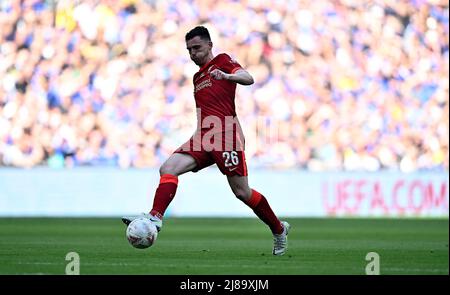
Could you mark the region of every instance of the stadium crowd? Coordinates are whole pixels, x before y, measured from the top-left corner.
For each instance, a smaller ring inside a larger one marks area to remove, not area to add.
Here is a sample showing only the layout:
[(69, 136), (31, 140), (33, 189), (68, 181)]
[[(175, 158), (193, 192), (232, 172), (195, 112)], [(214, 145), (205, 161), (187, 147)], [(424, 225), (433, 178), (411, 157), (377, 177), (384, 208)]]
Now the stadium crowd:
[(237, 88), (237, 112), (246, 135), (248, 163), (250, 167), (301, 168), (317, 171), (343, 170), (356, 171), (399, 170), (404, 172), (423, 170), (448, 171), (449, 165), (449, 31), (448, 0), (338, 0), (334, 1), (278, 0), (215, 1), (117, 0), (54, 1), (48, 0), (1, 0), (0, 5), (0, 166), (27, 167), (46, 165), (53, 167), (94, 166), (101, 165), (126, 167), (157, 167), (194, 132), (196, 121), (192, 76), (198, 69), (190, 60), (184, 44), (184, 33), (201, 23), (211, 30), (215, 53), (228, 52), (255, 77), (255, 85)]

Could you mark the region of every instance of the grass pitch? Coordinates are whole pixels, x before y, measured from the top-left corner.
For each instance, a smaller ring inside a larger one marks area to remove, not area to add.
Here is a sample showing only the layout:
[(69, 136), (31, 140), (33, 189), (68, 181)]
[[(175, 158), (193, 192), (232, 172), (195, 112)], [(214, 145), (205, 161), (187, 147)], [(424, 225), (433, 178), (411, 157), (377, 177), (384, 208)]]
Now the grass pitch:
[(380, 274), (449, 274), (449, 219), (319, 219), (285, 218), (292, 226), (289, 236), (289, 249), (286, 255), (279, 257), (271, 255), (272, 237), (267, 227), (258, 219), (186, 218), (167, 218), (155, 244), (149, 249), (142, 250), (131, 248), (125, 237), (125, 227), (119, 218), (0, 218), (0, 274), (65, 274), (67, 252), (77, 252), (80, 257), (80, 274), (180, 274), (184, 275), (205, 274), (285, 274), (289, 275), (306, 274), (365, 274), (367, 252), (378, 252), (380, 259)]

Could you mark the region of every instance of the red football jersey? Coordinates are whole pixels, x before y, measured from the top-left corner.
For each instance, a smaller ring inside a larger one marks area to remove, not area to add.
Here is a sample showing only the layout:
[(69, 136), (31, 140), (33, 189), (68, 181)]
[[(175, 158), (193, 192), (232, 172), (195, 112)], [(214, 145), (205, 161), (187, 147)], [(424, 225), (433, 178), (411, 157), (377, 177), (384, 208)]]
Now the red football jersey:
[(240, 64), (231, 58), (228, 54), (223, 53), (218, 55), (200, 69), (193, 77), (194, 89), (194, 95), (198, 112), (197, 116), (199, 121), (197, 126), (202, 129), (202, 133), (207, 130), (208, 130), (214, 127), (208, 122), (213, 122), (216, 117), (221, 121), (222, 127), (222, 131), (228, 130), (230, 124), (226, 124), (230, 120), (225, 120), (226, 117), (231, 118), (236, 118), (235, 103), (235, 97), (236, 83), (226, 80), (216, 80), (210, 76), (210, 72), (215, 69), (218, 69), (226, 73), (231, 74), (242, 68)]

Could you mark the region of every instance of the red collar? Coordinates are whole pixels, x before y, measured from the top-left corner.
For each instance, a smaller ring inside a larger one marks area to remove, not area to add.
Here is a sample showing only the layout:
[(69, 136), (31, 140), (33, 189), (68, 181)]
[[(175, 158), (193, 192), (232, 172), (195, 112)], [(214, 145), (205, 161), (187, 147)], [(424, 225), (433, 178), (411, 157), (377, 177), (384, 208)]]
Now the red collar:
[(200, 68), (198, 72), (199, 73), (201, 72), (213, 62), (220, 54), (216, 56), (207, 63)]

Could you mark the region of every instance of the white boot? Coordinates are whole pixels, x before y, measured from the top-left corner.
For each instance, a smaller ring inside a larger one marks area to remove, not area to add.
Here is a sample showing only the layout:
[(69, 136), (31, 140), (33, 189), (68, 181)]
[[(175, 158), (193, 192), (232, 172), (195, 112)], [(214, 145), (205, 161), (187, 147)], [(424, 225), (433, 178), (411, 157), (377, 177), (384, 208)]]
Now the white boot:
[(137, 216), (132, 216), (122, 217), (122, 221), (128, 226), (132, 221), (138, 218), (142, 217), (150, 219), (155, 225), (157, 228), (158, 232), (161, 230), (162, 226), (162, 220), (148, 213), (143, 213)]
[(285, 254), (286, 251), (288, 246), (287, 239), (288, 234), (290, 229), (290, 224), (285, 221), (282, 221), (281, 223), (283, 227), (283, 232), (280, 234), (274, 234), (274, 240), (273, 255), (281, 255)]

